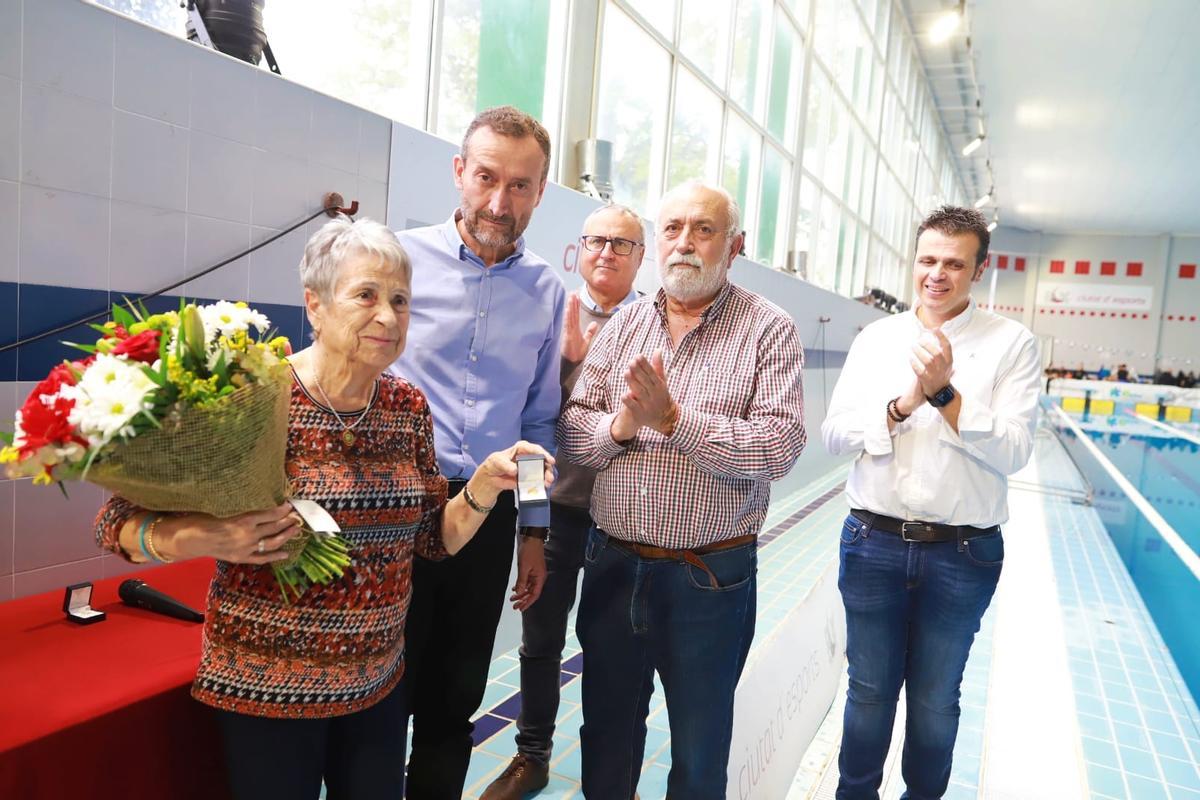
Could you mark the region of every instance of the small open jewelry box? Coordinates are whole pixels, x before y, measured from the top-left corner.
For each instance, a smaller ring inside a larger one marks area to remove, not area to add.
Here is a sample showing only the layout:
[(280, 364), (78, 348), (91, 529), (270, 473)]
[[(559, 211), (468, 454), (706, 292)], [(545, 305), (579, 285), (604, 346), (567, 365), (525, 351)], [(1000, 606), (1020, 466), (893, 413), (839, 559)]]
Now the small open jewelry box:
[(92, 608), (90, 604), (93, 587), (90, 581), (66, 586), (63, 610), (69, 620), (78, 624), (90, 624), (102, 621), (107, 617), (106, 613)]

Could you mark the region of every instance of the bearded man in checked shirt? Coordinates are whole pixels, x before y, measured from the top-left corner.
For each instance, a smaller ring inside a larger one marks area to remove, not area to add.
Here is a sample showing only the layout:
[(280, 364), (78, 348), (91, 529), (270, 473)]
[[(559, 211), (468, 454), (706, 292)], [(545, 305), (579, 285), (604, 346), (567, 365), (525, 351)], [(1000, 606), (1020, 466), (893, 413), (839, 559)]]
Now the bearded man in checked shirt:
[(667, 796), (691, 800), (724, 799), (733, 714), (734, 692), (753, 637), (756, 606), (756, 540), (768, 506), (770, 482), (786, 475), (805, 445), (801, 375), (804, 355), (793, 319), (777, 306), (727, 280), (727, 272), (743, 241), (736, 202), (723, 190), (691, 182), (671, 191), (662, 201), (656, 227), (656, 245), (662, 290), (619, 311), (596, 337), (556, 430), (560, 456), (598, 471), (591, 501), (592, 528), (586, 545), (583, 585), (576, 627), (583, 650), (582, 786), (585, 796), (602, 800), (633, 798), (643, 760), (647, 714), (656, 670), (663, 685), (673, 741)]
[(990, 237), (984, 217), (974, 209), (945, 206), (934, 211), (918, 228), (913, 277), (914, 310), (874, 321), (855, 338), (832, 396), (821, 434), (830, 453), (856, 455), (845, 489), (851, 509), (841, 532), (839, 585), (846, 612), (849, 681), (839, 762), (838, 800), (877, 800), (900, 688), (905, 685), (907, 710), (902, 765), (906, 800), (940, 799), (948, 787), (959, 718), (959, 690), (969, 651), (999, 579), (1005, 551), (1000, 527), (1008, 518), (1006, 477), (1024, 466), (1032, 452), (1041, 370), (1037, 339), (1021, 324), (976, 307), (970, 289), (983, 276)]

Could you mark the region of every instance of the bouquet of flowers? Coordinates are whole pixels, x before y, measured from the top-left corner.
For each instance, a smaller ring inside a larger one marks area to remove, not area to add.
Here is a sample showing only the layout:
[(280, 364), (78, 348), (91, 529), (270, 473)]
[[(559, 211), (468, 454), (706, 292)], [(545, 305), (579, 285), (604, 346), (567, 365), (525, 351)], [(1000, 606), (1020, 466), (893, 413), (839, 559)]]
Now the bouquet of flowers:
[[(142, 308), (114, 306), (111, 322), (93, 326), (102, 336), (94, 345), (71, 345), (87, 354), (83, 359), (59, 364), (36, 386), (16, 415), (15, 430), (0, 455), (10, 477), (32, 477), (36, 485), (80, 479), (101, 485), (142, 507), (155, 511), (207, 513), (222, 518), (281, 504), (290, 495), (284, 467), (291, 379), (285, 356), (291, 351), (287, 338), (268, 335), (269, 319), (242, 303), (219, 302), (203, 306), (181, 303), (178, 311), (150, 315)], [(287, 545), (291, 558), (271, 565), (286, 602), (290, 593), (297, 599), (312, 582), (326, 584), (340, 577), (350, 562), (347, 542), (339, 536), (317, 533), (307, 527)]]

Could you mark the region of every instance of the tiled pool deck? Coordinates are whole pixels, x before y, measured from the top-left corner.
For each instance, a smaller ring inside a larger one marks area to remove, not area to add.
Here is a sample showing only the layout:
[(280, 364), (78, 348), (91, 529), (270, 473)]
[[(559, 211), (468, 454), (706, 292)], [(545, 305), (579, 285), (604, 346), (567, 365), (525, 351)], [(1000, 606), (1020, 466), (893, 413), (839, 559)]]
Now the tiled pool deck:
[[(963, 685), (961, 726), (948, 798), (1200, 800), (1200, 713), (1180, 677), (1094, 509), (1031, 487), (1073, 488), (1075, 468), (1051, 436), (1042, 431), (1032, 464), (1016, 476), (1010, 498), (1012, 518), (1006, 528), (1006, 570), (972, 652)], [(846, 511), (841, 472), (773, 502), (760, 545), (758, 641), (762, 641), (837, 560), (836, 531)], [(493, 662), (465, 796), (475, 799), (515, 753), (513, 721), (519, 709), (517, 653), (504, 653)], [(572, 633), (568, 638), (551, 782), (538, 798), (581, 798), (578, 730), (581, 719), (579, 644)], [(786, 800), (832, 799), (844, 685), (811, 746)], [(651, 701), (646, 757), (638, 792), (643, 800), (663, 799), (670, 762), (670, 734), (660, 690)], [(904, 791), (897, 759), (890, 757), (881, 797), (894, 800)], [(903, 719), (900, 713), (892, 753), (899, 751)]]

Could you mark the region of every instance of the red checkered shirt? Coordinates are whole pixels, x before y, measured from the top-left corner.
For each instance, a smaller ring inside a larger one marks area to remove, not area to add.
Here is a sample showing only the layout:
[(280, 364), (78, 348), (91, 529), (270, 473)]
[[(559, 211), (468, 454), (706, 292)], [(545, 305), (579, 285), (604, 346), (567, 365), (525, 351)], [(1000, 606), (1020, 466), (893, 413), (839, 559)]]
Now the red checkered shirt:
[[(769, 501), (770, 482), (786, 475), (805, 446), (802, 381), (803, 351), (794, 322), (786, 312), (749, 290), (726, 283), (699, 323), (674, 347), (668, 329), (664, 291), (622, 309), (598, 334), (584, 362), (582, 373), (562, 414), (557, 429), (558, 457), (599, 470), (591, 501), (591, 515), (599, 527), (616, 538), (674, 549), (691, 549), (738, 536), (760, 532)], [(609, 430), (627, 387), (623, 376), (629, 362), (640, 353), (648, 357), (661, 349), (670, 393), (680, 409), (677, 424), (669, 438), (645, 426), (625, 445), (613, 441)]]

